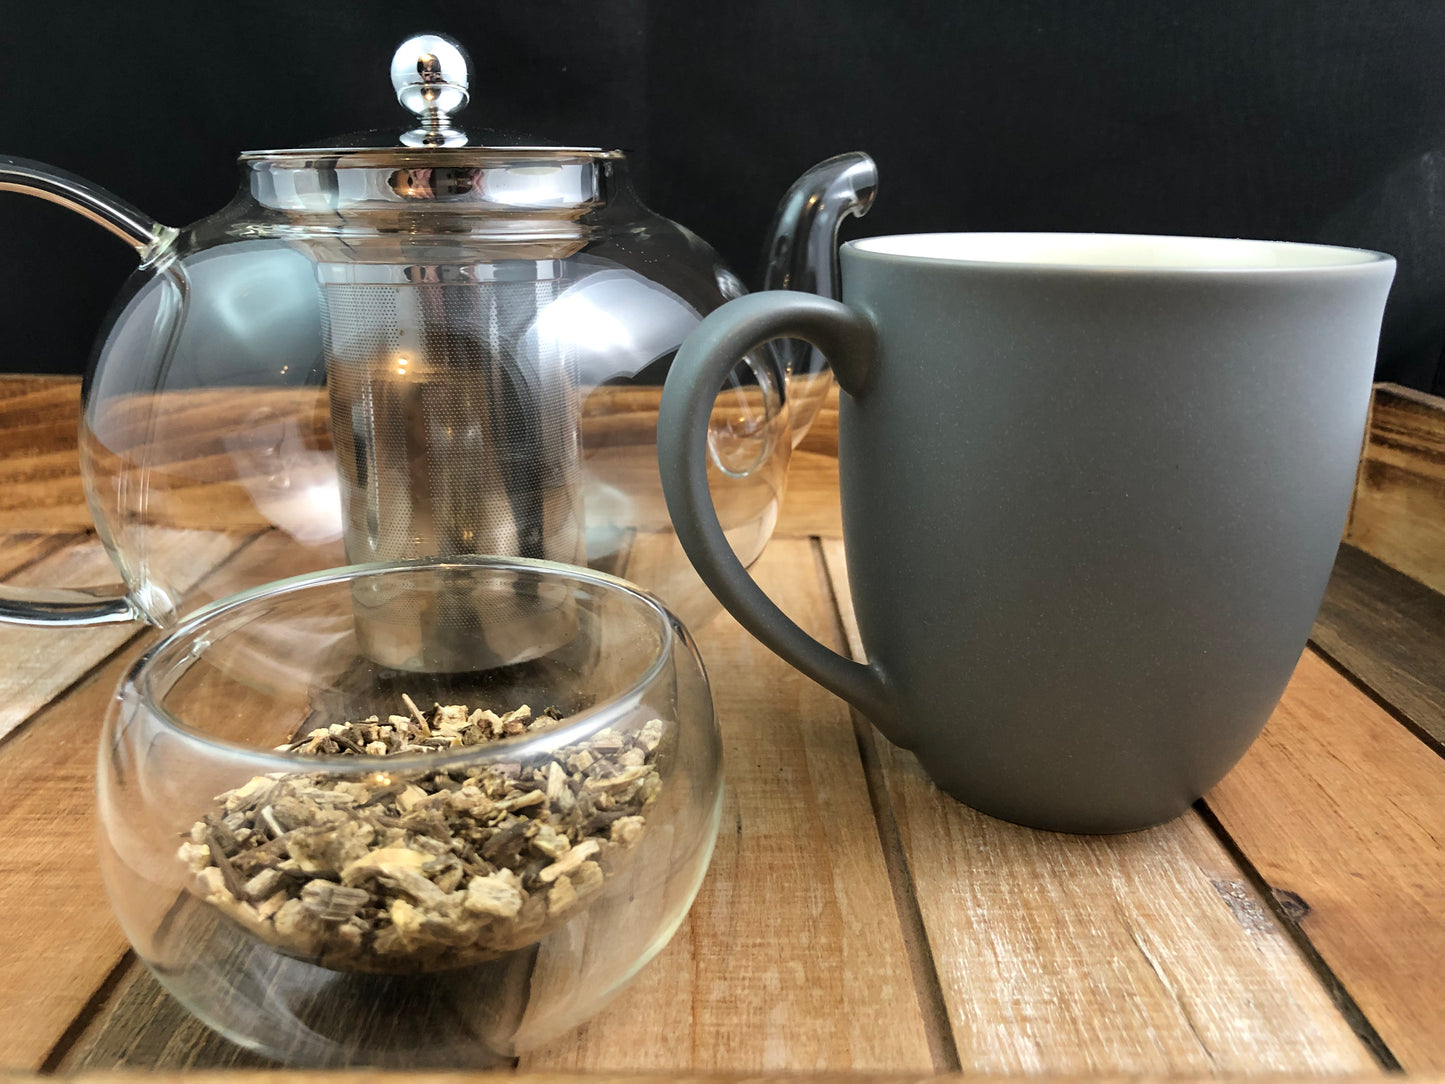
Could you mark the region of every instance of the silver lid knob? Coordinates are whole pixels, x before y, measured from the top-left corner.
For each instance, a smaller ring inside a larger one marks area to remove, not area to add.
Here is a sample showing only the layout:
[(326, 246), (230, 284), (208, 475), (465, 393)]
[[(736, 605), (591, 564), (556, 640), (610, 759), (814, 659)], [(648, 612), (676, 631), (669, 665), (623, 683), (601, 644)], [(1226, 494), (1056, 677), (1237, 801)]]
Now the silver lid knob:
[(443, 35), (423, 34), (408, 39), (396, 49), (391, 66), (391, 80), (399, 101), (418, 117), (419, 125), (401, 137), (405, 145), (432, 147), (461, 146), (467, 143), (466, 133), (452, 126), (451, 115), (465, 106), (469, 99), (469, 66), (467, 58), (458, 44)]

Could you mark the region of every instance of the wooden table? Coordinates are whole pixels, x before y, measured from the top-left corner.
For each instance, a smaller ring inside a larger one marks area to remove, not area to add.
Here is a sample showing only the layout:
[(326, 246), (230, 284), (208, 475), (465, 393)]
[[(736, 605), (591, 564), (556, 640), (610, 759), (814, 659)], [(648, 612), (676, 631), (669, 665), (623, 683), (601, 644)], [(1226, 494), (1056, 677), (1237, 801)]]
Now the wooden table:
[[(1445, 1062), (1445, 596), (1445, 546), (1445, 403), (1385, 386), (1378, 393), (1351, 525), (1312, 642), (1266, 732), (1232, 774), (1182, 819), (1152, 830), (1119, 837), (1072, 837), (1028, 831), (975, 813), (935, 792), (909, 755), (891, 748), (836, 699), (789, 669), (724, 616), (698, 630), (723, 728), (728, 782), (722, 833), (702, 894), (672, 943), (604, 1013), (579, 1031), (520, 1060), (527, 1073), (868, 1071), (1091, 1075), (1442, 1073)], [(116, 627), (85, 631), (0, 629), (0, 1065), (20, 1071), (264, 1066), (189, 1018), (136, 962), (111, 916), (93, 860), (92, 763), (104, 702), (148, 633)], [(19, 584), (113, 578), (86, 525), (73, 444), (79, 381), (51, 378), (0, 378), (0, 574)], [(787, 513), (755, 576), (808, 630), (838, 647), (857, 646), (848, 606), (826, 417), (798, 459)]]

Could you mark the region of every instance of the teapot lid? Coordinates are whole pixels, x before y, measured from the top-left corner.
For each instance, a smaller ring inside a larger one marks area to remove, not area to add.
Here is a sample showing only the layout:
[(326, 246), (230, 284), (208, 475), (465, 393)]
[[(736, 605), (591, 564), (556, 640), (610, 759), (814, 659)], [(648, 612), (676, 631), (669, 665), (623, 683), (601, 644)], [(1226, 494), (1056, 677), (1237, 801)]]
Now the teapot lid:
[[(420, 34), (407, 39), (394, 52), (390, 69), (391, 81), (399, 102), (413, 114), (415, 126), (397, 135), (394, 131), (380, 130), (349, 134), (308, 147), (242, 152), (241, 160), (342, 155), (351, 152), (366, 152), (369, 158), (391, 148), (411, 158), (416, 151), (537, 153), (619, 158), (622, 152), (595, 147), (561, 146), (526, 134), (487, 129), (474, 129), (469, 133), (456, 125), (453, 115), (465, 107), (470, 98), (468, 57), (457, 42), (441, 34)], [(448, 153), (441, 156), (448, 160), (468, 156)]]

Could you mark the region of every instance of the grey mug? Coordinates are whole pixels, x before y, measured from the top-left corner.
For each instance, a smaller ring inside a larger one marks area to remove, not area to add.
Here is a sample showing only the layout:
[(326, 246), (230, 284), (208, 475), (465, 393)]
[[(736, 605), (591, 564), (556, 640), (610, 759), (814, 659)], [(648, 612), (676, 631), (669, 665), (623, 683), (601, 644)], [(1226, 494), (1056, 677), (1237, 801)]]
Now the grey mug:
[[(841, 248), (842, 303), (786, 291), (747, 295), (710, 314), (685, 343), (665, 384), (659, 421), (659, 460), (668, 507), (683, 546), (706, 584), (751, 633), (801, 671), (855, 705), (893, 742), (911, 750), (941, 789), (978, 810), (1024, 825), (1073, 832), (1121, 832), (1158, 824), (1182, 812), (1230, 769), (1258, 734), (1286, 688), (1323, 596), (1348, 511), (1365, 424), (1382, 312), (1395, 267), (1389, 255), (1324, 246), (1224, 239), (1077, 234), (929, 234), (854, 240)], [(840, 656), (804, 633), (755, 584), (730, 550), (708, 496), (705, 441), (715, 390), (743, 355), (780, 336), (808, 341), (829, 357), (840, 385), (839, 448), (844, 545), (866, 665)]]

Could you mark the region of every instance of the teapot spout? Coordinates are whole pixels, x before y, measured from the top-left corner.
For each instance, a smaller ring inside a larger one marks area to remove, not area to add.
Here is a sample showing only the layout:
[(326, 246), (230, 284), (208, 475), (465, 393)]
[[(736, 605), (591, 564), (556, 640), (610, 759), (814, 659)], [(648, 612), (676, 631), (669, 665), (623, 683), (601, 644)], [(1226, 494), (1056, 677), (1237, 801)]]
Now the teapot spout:
[[(864, 152), (850, 152), (827, 159), (809, 169), (794, 183), (778, 207), (767, 239), (761, 288), (771, 290), (799, 290), (837, 299), (839, 290), (836, 242), (839, 224), (848, 216), (862, 217), (872, 205), (877, 186), (877, 169), (874, 160)], [(824, 357), (809, 345), (794, 339), (774, 343), (787, 375), (786, 392), (790, 407), (793, 444), (797, 445), (806, 433), (832, 384)]]

